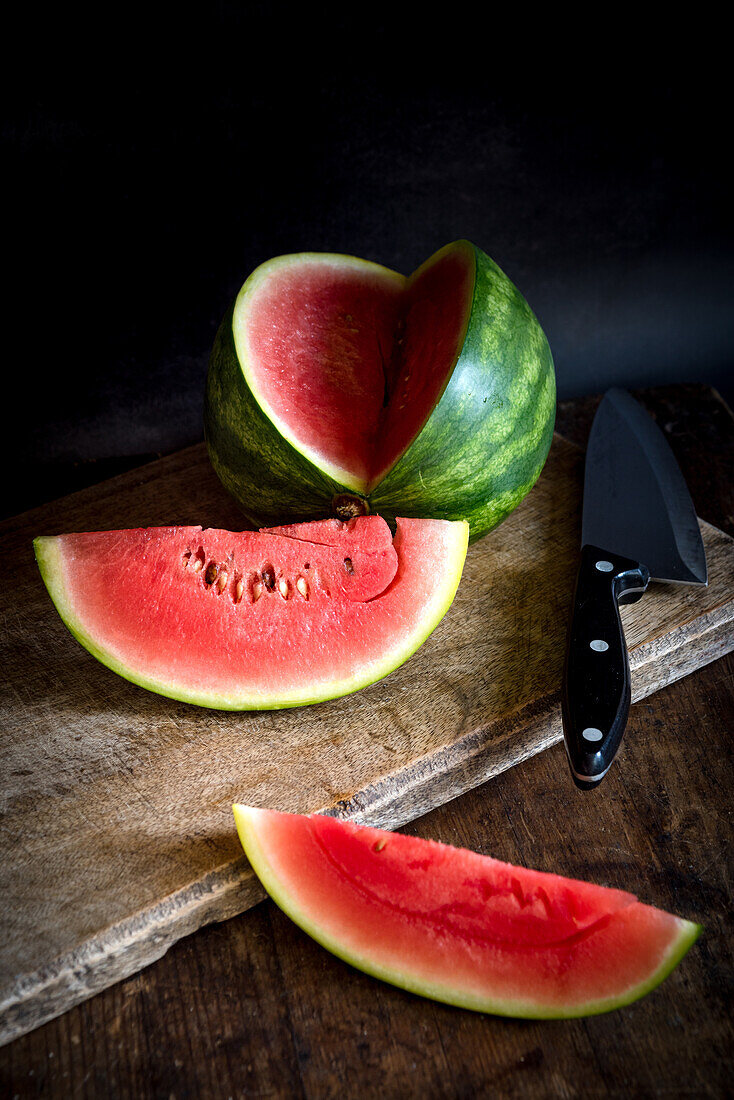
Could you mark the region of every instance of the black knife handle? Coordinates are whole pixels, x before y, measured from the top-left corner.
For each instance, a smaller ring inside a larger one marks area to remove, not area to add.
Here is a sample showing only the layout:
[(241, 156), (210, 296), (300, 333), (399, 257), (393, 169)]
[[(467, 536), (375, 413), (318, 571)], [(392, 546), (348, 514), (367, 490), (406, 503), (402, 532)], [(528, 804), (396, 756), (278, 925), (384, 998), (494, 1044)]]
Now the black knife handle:
[(627, 720), (630, 703), (630, 674), (628, 653), (619, 611), (619, 604), (634, 602), (640, 598), (649, 583), (649, 570), (640, 563), (586, 544), (582, 549), (567, 645), (562, 695), (562, 713), (565, 742), (574, 783), (586, 791), (597, 786), (610, 766), (620, 744)]

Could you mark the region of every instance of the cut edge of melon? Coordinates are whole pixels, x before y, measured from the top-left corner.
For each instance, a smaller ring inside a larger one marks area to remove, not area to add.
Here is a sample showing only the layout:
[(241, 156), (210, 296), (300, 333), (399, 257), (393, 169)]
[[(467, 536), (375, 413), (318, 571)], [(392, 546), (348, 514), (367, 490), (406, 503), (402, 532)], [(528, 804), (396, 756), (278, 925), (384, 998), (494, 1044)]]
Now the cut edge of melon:
[(311, 262), (364, 272), (371, 270), (394, 281), (404, 287), (408, 281), (405, 276), (385, 266), (347, 254), (334, 253), (302, 252), (275, 257), (259, 265), (246, 280), (236, 298), (232, 318), (232, 329), (235, 348), (242, 372), (249, 390), (263, 413), (290, 446), (323, 473), (341, 486), (363, 496), (367, 495), (369, 484), (368, 480), (357, 477), (350, 471), (330, 461), (315, 449), (304, 445), (285, 421), (274, 413), (258, 384), (250, 360), (246, 331), (246, 320), (249, 304), (264, 283), (278, 270)]
[(424, 273), (437, 264), (450, 252), (461, 252), (467, 256), (467, 261), (474, 269), (474, 286), (468, 302), (457, 344), (457, 353), (446, 372), (442, 385), (435, 398), (433, 405), (426, 409), (423, 419), (415, 432), (392, 458), (375, 471), (367, 484), (366, 495), (370, 495), (397, 465), (423, 431), (440, 403), (453, 377), (463, 352), (473, 313), (476, 294), (476, 271), (477, 263), (475, 247), (467, 239), (458, 239), (443, 246), (422, 263), (406, 279), (406, 289), (412, 286)]
[(260, 409), (281, 436), (294, 450), (325, 475), (346, 489), (366, 498), (387, 477), (423, 430), (446, 390), (459, 362), (471, 321), (476, 287), (472, 291), (462, 323), (457, 355), (448, 368), (441, 388), (414, 434), (387, 463), (382, 465), (367, 478), (358, 477), (351, 471), (333, 462), (315, 448), (304, 445), (289, 425), (273, 411), (258, 381), (250, 359), (247, 336), (247, 314), (249, 305), (264, 283), (278, 270), (311, 262), (365, 272), (372, 270), (396, 282), (404, 290), (411, 286), (428, 270), (452, 251), (465, 253), (476, 271), (476, 249), (468, 240), (460, 238), (441, 247), (407, 277), (383, 265), (348, 254), (309, 252), (285, 254), (264, 262), (252, 272), (241, 288), (235, 301), (231, 322), (235, 350), (246, 384)]
[(465, 521), (451, 521), (452, 541), (441, 583), (436, 588), (419, 623), (393, 649), (361, 668), (352, 676), (319, 684), (316, 689), (308, 686), (285, 697), (271, 693), (224, 694), (216, 692), (204, 693), (152, 679), (126, 664), (96, 642), (75, 612), (67, 593), (59, 536), (38, 536), (33, 542), (36, 559), (44, 584), (61, 618), (70, 632), (87, 651), (104, 665), (123, 678), (147, 690), (171, 699), (213, 709), (238, 711), (280, 709), (316, 704), (353, 693), (383, 678), (403, 664), (421, 646), (442, 620), (452, 603), (460, 581), (468, 545), (469, 526)]
[(275, 872), (262, 843), (262, 825), (266, 824), (268, 815), (279, 812), (235, 803), (232, 808), (239, 839), (253, 870), (270, 897), (289, 918), (320, 945), (346, 963), (371, 976), (409, 992), (439, 1002), (474, 1011), (508, 1017), (530, 1019), (569, 1019), (603, 1014), (633, 1003), (653, 990), (670, 974), (701, 934), (702, 926), (678, 917), (673, 918), (680, 924), (680, 933), (671, 942), (667, 953), (657, 968), (645, 980), (615, 996), (564, 1008), (531, 1001), (523, 1002), (484, 997), (442, 984), (432, 983), (390, 966), (384, 966), (362, 954), (345, 949), (336, 937), (323, 930), (313, 914), (304, 911)]

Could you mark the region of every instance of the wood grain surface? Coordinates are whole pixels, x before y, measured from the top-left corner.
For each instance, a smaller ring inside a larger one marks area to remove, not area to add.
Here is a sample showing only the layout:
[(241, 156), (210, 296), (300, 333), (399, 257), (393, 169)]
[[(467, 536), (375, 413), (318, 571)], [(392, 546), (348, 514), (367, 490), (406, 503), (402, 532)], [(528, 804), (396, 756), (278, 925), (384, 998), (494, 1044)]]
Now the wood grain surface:
[[(559, 1022), (502, 1020), (435, 1004), (367, 978), (323, 951), (268, 902), (223, 923), (210, 925), (177, 943), (161, 960), (0, 1049), (0, 1095), (11, 1097), (157, 1098), (342, 1097), (347, 1090), (368, 1097), (495, 1097), (524, 1098), (730, 1097), (734, 1063), (731, 855), (734, 837), (730, 790), (734, 720), (734, 658), (730, 654), (633, 706), (619, 759), (598, 792), (582, 795), (569, 780), (563, 745), (557, 745), (413, 822), (409, 832), (470, 847), (509, 861), (633, 890), (643, 899), (704, 924), (704, 934), (680, 966), (653, 994), (625, 1010), (590, 1019)], [(734, 420), (716, 395), (702, 387), (673, 387), (640, 395), (666, 431), (691, 487), (698, 513), (734, 535)], [(562, 404), (558, 424), (565, 434), (584, 443), (594, 401)]]
[[(299, 710), (237, 715), (205, 711), (143, 692), (99, 665), (68, 635), (48, 600), (29, 551), (32, 536), (72, 530), (189, 522), (237, 528), (242, 522), (209, 470), (203, 447), (193, 448), (3, 524), (4, 545), (15, 576), (3, 593), (3, 803), (0, 893), (3, 897), (0, 1001), (3, 1042), (23, 1033), (162, 955), (180, 936), (245, 909), (263, 896), (238, 848), (229, 806), (235, 800), (299, 811), (327, 809), (391, 827), (403, 824), (553, 744), (561, 737), (558, 689), (578, 538), (582, 453), (557, 437), (541, 481), (523, 504), (497, 531), (471, 548), (455, 604), (419, 654), (383, 682), (343, 700)], [(734, 644), (734, 544), (727, 535), (703, 524), (711, 580), (708, 589), (655, 585), (640, 603), (624, 609), (636, 701), (728, 651)]]

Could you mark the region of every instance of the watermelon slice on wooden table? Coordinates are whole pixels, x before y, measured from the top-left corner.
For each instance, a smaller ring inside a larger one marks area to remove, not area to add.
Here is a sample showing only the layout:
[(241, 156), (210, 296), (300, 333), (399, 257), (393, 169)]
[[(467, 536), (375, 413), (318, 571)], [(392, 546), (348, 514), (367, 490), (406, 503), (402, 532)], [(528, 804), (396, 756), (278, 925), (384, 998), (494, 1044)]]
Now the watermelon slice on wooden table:
[(499, 524), (530, 490), (543, 466), (551, 443), (555, 413), (555, 378), (550, 348), (538, 321), (518, 289), (483, 251), (464, 240), (443, 247), (408, 278), (376, 263), (341, 254), (303, 253), (268, 259), (249, 276), (220, 326), (210, 361), (205, 402), (205, 430), (212, 463), (221, 480), (254, 524), (269, 526), (287, 521), (376, 512), (391, 521), (397, 516), (468, 520), (472, 542)]
[(385, 520), (372, 515), (344, 522), (336, 519), (255, 532), (233, 532), (195, 527), (152, 528), (39, 537), (34, 541), (37, 560), (49, 593), (66, 625), (86, 649), (111, 669), (140, 686), (170, 697), (208, 707), (237, 710), (288, 707), (318, 702), (353, 692), (381, 678), (403, 663), (425, 640), (448, 610), (460, 579), (467, 548), (468, 524), (435, 520), (399, 519), (394, 539)]
[(501, 1015), (532, 1018), (566, 1018), (598, 1014), (629, 1004), (655, 988), (679, 962), (701, 932), (699, 925), (640, 902), (631, 893), (513, 866), (470, 851), (423, 839), (363, 826), (324, 815), (297, 815), (235, 804), (234, 817), (246, 855), (268, 893), (296, 924), (331, 952), (369, 974), (417, 994), (462, 1007)]

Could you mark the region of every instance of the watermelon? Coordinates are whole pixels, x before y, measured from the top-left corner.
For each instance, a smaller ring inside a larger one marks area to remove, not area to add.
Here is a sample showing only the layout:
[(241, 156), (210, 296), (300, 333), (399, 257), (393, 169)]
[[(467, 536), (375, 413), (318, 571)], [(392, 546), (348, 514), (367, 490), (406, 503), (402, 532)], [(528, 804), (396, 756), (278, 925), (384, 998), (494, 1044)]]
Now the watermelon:
[(257, 532), (233, 532), (195, 527), (172, 527), (82, 533), (36, 538), (34, 546), (42, 577), (63, 620), (82, 645), (103, 663), (130, 681), (169, 697), (209, 707), (238, 710), (286, 707), (318, 702), (354, 691), (385, 676), (409, 657), (437, 625), (453, 601), (467, 550), (468, 524), (435, 520), (398, 519), (394, 540), (387, 523), (377, 515), (345, 521), (333, 519)]
[(329, 950), (361, 970), (410, 991), (454, 1005), (502, 1015), (535, 1018), (563, 1018), (597, 1014), (631, 1003), (658, 985), (677, 964), (700, 933), (700, 926), (643, 903), (627, 892), (513, 866), (476, 853), (427, 840), (357, 825), (325, 815), (305, 816), (237, 805), (233, 807), (239, 836), (252, 867), (273, 899), (301, 928)]
[(281, 256), (263, 263), (249, 276), (221, 324), (210, 359), (205, 399), (205, 431), (211, 461), (220, 479), (256, 526), (374, 512), (393, 522), (396, 516), (469, 521), (471, 541), (497, 526), (524, 497), (540, 474), (551, 443), (555, 411), (555, 379), (551, 352), (540, 325), (520, 292), (488, 256), (467, 241), (457, 241), (441, 249), (408, 278), (376, 263), (341, 254), (307, 253)]

